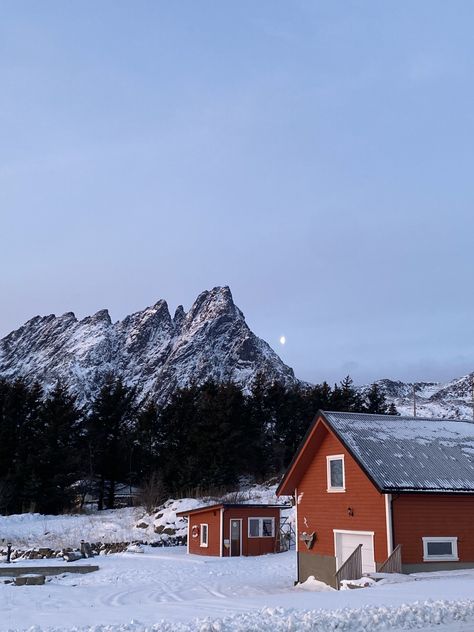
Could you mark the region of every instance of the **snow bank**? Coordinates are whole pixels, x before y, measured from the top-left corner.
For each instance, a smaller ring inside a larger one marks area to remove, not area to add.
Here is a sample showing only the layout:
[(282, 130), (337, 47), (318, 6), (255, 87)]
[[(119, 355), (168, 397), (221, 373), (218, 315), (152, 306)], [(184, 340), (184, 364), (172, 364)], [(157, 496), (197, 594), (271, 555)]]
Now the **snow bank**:
[(314, 576), (309, 576), (305, 582), (299, 583), (294, 588), (300, 590), (305, 590), (315, 592), (320, 592), (331, 591), (336, 590), (327, 584), (318, 580), (316, 580)]
[[(148, 541), (167, 539), (170, 535), (183, 536), (187, 535), (187, 520), (183, 517), (178, 517), (177, 513), (219, 503), (266, 504), (286, 504), (284, 500), (276, 496), (276, 484), (255, 484), (242, 487), (239, 491), (233, 492), (217, 497), (212, 497), (169, 499), (152, 514), (142, 513), (134, 526), (141, 528), (142, 537)], [(292, 508), (282, 511), (282, 516), (288, 518), (288, 525), (294, 526), (294, 512)]]
[(348, 580), (343, 580), (340, 582), (341, 590), (347, 590), (353, 587), (357, 587), (364, 588), (368, 587), (375, 586), (377, 582), (373, 579), (369, 577), (361, 577), (363, 578)]
[[(474, 601), (433, 601), (417, 602), (396, 607), (371, 607), (330, 611), (318, 610), (304, 611), (280, 608), (266, 608), (259, 611), (238, 614), (219, 619), (206, 618), (185, 623), (161, 621), (151, 626), (146, 626), (135, 620), (119, 625), (97, 625), (85, 628), (74, 628), (74, 632), (299, 632), (368, 632), (385, 632), (396, 629), (406, 630), (464, 622), (474, 623)], [(48, 628), (49, 632), (64, 632), (64, 628)], [(40, 626), (34, 626), (29, 632), (41, 632)]]

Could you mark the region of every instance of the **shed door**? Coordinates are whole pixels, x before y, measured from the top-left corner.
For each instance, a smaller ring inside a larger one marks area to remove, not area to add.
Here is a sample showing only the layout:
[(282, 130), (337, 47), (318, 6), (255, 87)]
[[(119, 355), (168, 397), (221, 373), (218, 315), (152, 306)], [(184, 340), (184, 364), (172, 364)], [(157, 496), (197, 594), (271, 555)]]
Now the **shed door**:
[(241, 556), (241, 529), (242, 521), (239, 519), (232, 519), (230, 522), (231, 546), (231, 556)]
[(373, 534), (350, 532), (336, 532), (335, 537), (336, 550), (337, 568), (339, 569), (341, 566), (353, 552), (359, 544), (362, 544), (362, 573), (375, 572), (376, 568), (375, 565), (373, 545)]

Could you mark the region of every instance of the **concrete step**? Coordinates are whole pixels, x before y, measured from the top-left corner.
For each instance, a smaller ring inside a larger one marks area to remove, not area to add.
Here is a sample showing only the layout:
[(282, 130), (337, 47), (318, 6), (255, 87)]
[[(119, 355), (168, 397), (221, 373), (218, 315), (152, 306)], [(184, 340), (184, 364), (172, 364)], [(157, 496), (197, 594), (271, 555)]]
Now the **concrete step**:
[(99, 566), (93, 565), (79, 565), (67, 564), (51, 566), (47, 565), (42, 566), (40, 565), (22, 566), (12, 563), (12, 564), (0, 566), (0, 577), (15, 577), (26, 574), (57, 575), (67, 573), (74, 573), (83, 574), (93, 572), (99, 570)]

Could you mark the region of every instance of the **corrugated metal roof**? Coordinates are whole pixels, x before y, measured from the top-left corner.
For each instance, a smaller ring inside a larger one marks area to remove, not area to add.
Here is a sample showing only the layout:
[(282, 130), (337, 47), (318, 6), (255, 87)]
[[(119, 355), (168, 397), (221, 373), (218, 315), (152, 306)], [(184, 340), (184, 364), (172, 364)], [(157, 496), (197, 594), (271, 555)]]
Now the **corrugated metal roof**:
[(329, 423), (372, 478), (379, 488), (386, 491), (443, 491), (474, 492), (474, 423), (456, 420), (402, 417), (353, 413), (327, 412), (322, 412)]
[(266, 504), (244, 503), (219, 503), (215, 504), (201, 506), (193, 509), (185, 510), (176, 513), (177, 516), (183, 516), (191, 514), (199, 513), (216, 510), (221, 508), (224, 509), (243, 508), (248, 509), (280, 509), (282, 510), (291, 508), (291, 505), (285, 504)]

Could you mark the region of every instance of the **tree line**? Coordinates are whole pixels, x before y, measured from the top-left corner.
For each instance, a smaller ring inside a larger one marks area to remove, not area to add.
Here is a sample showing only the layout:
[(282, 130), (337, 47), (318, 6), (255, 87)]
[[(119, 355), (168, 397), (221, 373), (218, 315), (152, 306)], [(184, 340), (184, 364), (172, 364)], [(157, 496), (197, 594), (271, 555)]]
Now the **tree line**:
[(250, 393), (245, 394), (234, 383), (192, 385), (175, 391), (166, 405), (159, 408), (152, 402), (138, 403), (134, 389), (126, 386), (119, 377), (109, 375), (88, 409), (81, 409), (74, 398), (60, 382), (47, 393), (37, 383), (29, 386), (23, 381), (0, 380), (0, 513), (16, 513), (30, 511), (57, 513), (69, 510), (81, 503), (88, 492), (96, 498), (99, 509), (115, 507), (118, 482), (139, 487), (153, 495), (180, 494), (199, 488), (231, 488), (244, 476), (262, 480), (281, 473), (290, 461), (318, 409), (389, 414), (398, 414), (392, 403), (390, 407), (375, 383), (364, 397), (354, 387), (349, 377), (333, 387), (326, 383), (313, 386), (296, 385), (290, 388), (277, 384), (267, 384), (262, 376), (258, 376)]

